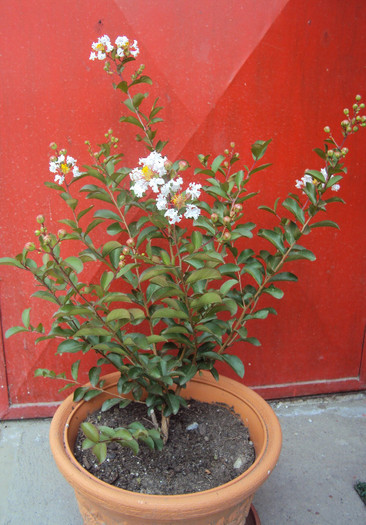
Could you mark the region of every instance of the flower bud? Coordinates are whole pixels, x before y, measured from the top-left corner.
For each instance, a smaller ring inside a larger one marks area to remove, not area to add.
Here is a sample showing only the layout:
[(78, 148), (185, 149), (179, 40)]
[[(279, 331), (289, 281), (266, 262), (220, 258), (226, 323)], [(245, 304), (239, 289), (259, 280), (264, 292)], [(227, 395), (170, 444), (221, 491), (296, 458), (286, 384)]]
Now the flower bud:
[(231, 222), (231, 218), (228, 216), (224, 216), (223, 219), (223, 223), (225, 226), (230, 224)]
[(164, 168), (168, 171), (170, 171), (172, 169), (172, 165), (173, 165), (171, 161), (170, 160), (166, 160), (164, 163)]
[(35, 246), (33, 242), (27, 242), (24, 247), (25, 250), (27, 251), (31, 251), (35, 250)]
[(242, 205), (238, 203), (237, 202), (234, 206), (234, 210), (238, 213), (242, 211)]
[(362, 96), (358, 94), (359, 95), (356, 95), (355, 99), (357, 100), (355, 101), (360, 101), (362, 98)]
[(333, 150), (329, 150), (327, 153), (328, 157), (331, 157), (329, 158), (333, 157), (334, 153), (334, 151)]
[(330, 133), (330, 127), (329, 126), (325, 126), (324, 128), (324, 132), (326, 133)]
[(64, 238), (67, 234), (67, 231), (63, 229), (59, 229), (57, 234), (59, 238), (60, 239)]
[(353, 132), (357, 132), (359, 130), (358, 126), (354, 126), (353, 128)]
[(54, 150), (57, 150), (57, 146), (55, 142), (51, 142), (49, 145), (50, 148)]
[(35, 232), (34, 232), (37, 237), (40, 235), (41, 235), (41, 231), (39, 230), (35, 230)]
[(128, 240), (127, 238), (126, 245), (131, 248), (132, 247), (135, 245), (134, 239), (133, 238), (129, 238)]
[(45, 220), (43, 215), (38, 215), (36, 218), (37, 223), (42, 224), (44, 223), (44, 219)]
[(347, 128), (349, 124), (349, 121), (348, 120), (344, 120), (341, 122), (341, 126), (345, 128)]
[(218, 217), (217, 213), (213, 213), (212, 212), (211, 217), (212, 222), (216, 223), (218, 219)]
[(344, 108), (344, 114), (347, 115), (349, 114), (349, 109), (348, 108)]
[(231, 148), (235, 148), (235, 142), (231, 142), (230, 145)]
[[(123, 256), (131, 254), (130, 253), (130, 247), (129, 249), (126, 245), (122, 250)], [(120, 256), (121, 258), (122, 256), (122, 255)]]
[(231, 233), (227, 231), (226, 231), (223, 236), (223, 238), (225, 241), (229, 241), (231, 238)]
[(225, 155), (229, 155), (229, 150), (227, 149), (225, 149), (224, 152)]
[(186, 171), (184, 170), (188, 169), (189, 165), (188, 164), (185, 160), (181, 160), (180, 162), (179, 160), (178, 166), (178, 170), (181, 171)]

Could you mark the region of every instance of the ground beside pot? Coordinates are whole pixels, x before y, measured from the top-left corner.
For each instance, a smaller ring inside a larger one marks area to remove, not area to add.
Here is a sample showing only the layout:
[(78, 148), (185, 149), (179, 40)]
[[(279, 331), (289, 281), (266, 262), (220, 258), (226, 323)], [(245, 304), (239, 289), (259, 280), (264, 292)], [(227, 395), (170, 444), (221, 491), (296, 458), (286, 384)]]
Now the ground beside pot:
[[(114, 487), (99, 480), (87, 472), (75, 459), (72, 452), (79, 426), (88, 414), (96, 410), (107, 397), (106, 393), (87, 403), (83, 402), (74, 405), (71, 395), (64, 401), (56, 413), (51, 425), (50, 436), (51, 448), (56, 462), (61, 472), (74, 489), (85, 524), (128, 525), (226, 525), (242, 525), (247, 517), (254, 493), (270, 474), (276, 464), (281, 449), (281, 430), (275, 414), (266, 402), (251, 390), (235, 381), (222, 377), (218, 383), (207, 373), (192, 379), (183, 396), (205, 402), (217, 402), (229, 405), (238, 413), (249, 430), (256, 452), (256, 460), (248, 470), (230, 482), (214, 489), (196, 493), (170, 496), (161, 496), (135, 493)], [(105, 378), (107, 387), (112, 390), (116, 388), (118, 374), (111, 374)]]

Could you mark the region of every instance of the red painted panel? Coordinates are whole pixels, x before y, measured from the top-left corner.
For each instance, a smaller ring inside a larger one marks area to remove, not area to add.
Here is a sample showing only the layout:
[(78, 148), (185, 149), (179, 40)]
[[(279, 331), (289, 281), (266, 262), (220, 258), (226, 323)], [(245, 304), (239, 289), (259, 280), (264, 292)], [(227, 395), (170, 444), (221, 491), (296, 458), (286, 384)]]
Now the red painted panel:
[[(2, 124), (0, 130), (2, 147), (0, 188), (2, 217), (0, 226), (1, 256), (16, 253), (32, 237), (35, 227), (34, 216), (43, 211), (55, 226), (64, 213), (59, 204), (42, 185), (48, 178), (48, 143), (54, 140), (82, 163), (88, 161), (84, 139), (97, 143), (109, 127), (119, 131), (120, 102), (100, 64), (89, 62), (90, 43), (103, 34), (126, 34), (138, 40), (142, 59), (165, 108), (161, 137), (171, 139), (166, 151), (170, 158), (185, 157), (195, 166), (195, 153), (219, 153), (234, 139), (245, 161), (250, 143), (259, 138), (274, 138), (266, 159), (274, 164), (272, 170), (260, 173), (253, 186), (261, 192), (261, 201), (271, 205), (276, 197), (283, 195), (306, 168), (321, 168), (311, 149), (322, 142), (324, 124), (335, 127), (342, 118), (341, 111), (365, 85), (366, 13), (363, 0), (350, 0), (346, 3), (331, 0), (285, 1), (250, 0), (238, 2), (200, 0), (137, 0), (133, 2), (55, 1), (46, 2), (15, 0), (0, 6), (4, 29), (2, 39), (2, 67), (5, 73), (1, 88)], [(317, 264), (302, 263), (294, 269), (301, 281), (296, 285), (286, 285), (284, 300), (276, 305), (280, 317), (257, 323), (255, 333), (262, 341), (262, 347), (241, 350), (247, 370), (245, 381), (269, 395), (292, 395), (359, 388), (365, 385), (365, 373), (360, 376), (365, 315), (365, 247), (363, 230), (366, 159), (365, 137), (361, 134), (350, 143), (349, 175), (342, 185), (341, 196), (348, 202), (347, 207), (334, 208), (333, 218), (341, 225), (341, 231), (319, 230), (308, 240), (318, 257)], [(4, 342), (11, 413), (32, 416), (52, 411), (52, 401), (61, 398), (54, 383), (33, 379), (33, 369), (39, 366), (63, 369), (70, 357), (55, 358), (49, 345), (34, 347), (32, 339), (20, 335)], [(1, 267), (1, 307), (4, 330), (17, 323), (35, 286), (27, 277), (12, 269)], [(141, 152), (138, 145), (123, 134), (122, 147), (128, 148), (127, 163), (133, 166)], [(254, 203), (247, 208), (248, 219), (258, 218)], [(34, 307), (44, 309), (43, 302)]]

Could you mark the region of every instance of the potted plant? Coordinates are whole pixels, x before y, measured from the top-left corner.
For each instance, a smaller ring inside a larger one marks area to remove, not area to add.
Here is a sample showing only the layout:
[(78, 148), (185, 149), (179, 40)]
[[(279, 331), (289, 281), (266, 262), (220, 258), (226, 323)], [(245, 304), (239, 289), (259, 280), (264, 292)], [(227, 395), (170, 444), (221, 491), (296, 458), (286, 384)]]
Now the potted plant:
[[(273, 307), (258, 306), (263, 297), (282, 298), (281, 281), (296, 281), (296, 276), (285, 269), (286, 262), (297, 260), (315, 260), (314, 254), (300, 244), (302, 237), (318, 227), (337, 227), (336, 223), (322, 217), (331, 203), (343, 202), (335, 193), (345, 171), (343, 160), (348, 151), (344, 141), (366, 124), (361, 97), (357, 95), (352, 110), (344, 109), (345, 117), (341, 124), (343, 139), (338, 144), (327, 126), (324, 149), (315, 149), (324, 166), (319, 170), (307, 170), (283, 202), (276, 201), (274, 207), (259, 206), (274, 217), (275, 225), (259, 229), (245, 218), (245, 202), (256, 195), (249, 190), (251, 178), (270, 164), (260, 163), (270, 142), (258, 140), (251, 147), (251, 167), (243, 165), (233, 143), (214, 159), (202, 154), (198, 156), (199, 166), (192, 172), (186, 160), (169, 160), (162, 152), (167, 142), (156, 138), (161, 108), (156, 99), (150, 107), (142, 88), (153, 84), (142, 66), (132, 69), (139, 53), (138, 44), (123, 35), (113, 42), (105, 35), (92, 45), (90, 59), (104, 61), (104, 70), (116, 80), (113, 88), (122, 95), (127, 114), (119, 120), (137, 127), (137, 139), (147, 151), (132, 168), (123, 165), (118, 140), (109, 129), (97, 151), (87, 142), (92, 164), (81, 168), (74, 157), (53, 143), (49, 168), (55, 180), (45, 183), (51, 190), (56, 191), (69, 209), (70, 217), (61, 221), (63, 227), (57, 233), (50, 230), (44, 215), (37, 216), (36, 241), (28, 242), (19, 255), (0, 259), (0, 264), (9, 264), (32, 273), (40, 288), (32, 295), (55, 305), (50, 329), (31, 321), (29, 308), (22, 313), (23, 326), (9, 328), (6, 337), (25, 331), (37, 334), (36, 342), (54, 338), (58, 343), (57, 354), (74, 353), (78, 356), (68, 373), (37, 368), (36, 375), (66, 381), (65, 388), (77, 387), (56, 412), (51, 427), (51, 447), (59, 468), (74, 487), (85, 523), (143, 523), (242, 524), (247, 517), (254, 492), (275, 466), (281, 447), (280, 427), (272, 410), (259, 396), (243, 385), (221, 376), (219, 366), (228, 365), (242, 378), (245, 366), (233, 350), (238, 342), (258, 345), (259, 341), (248, 332), (247, 321), (264, 318), (275, 313)], [(256, 460), (248, 470), (219, 487), (181, 495), (165, 495), (133, 493), (107, 484), (89, 473), (74, 458), (74, 447), (80, 425), (85, 435), (83, 447), (92, 450), (100, 463), (106, 461), (109, 443), (119, 444), (137, 453), (141, 445), (158, 454), (168, 440), (170, 427), (191, 398), (199, 401), (224, 403), (234, 409), (248, 427), (256, 452)], [(130, 410), (134, 402), (145, 405), (148, 419), (122, 427), (97, 426), (85, 419), (96, 410)], [(79, 383), (79, 370), (85, 362), (83, 356), (94, 352), (98, 359), (89, 370), (89, 385)], [(257, 250), (248, 247), (248, 240), (254, 237), (265, 243)], [(103, 366), (113, 366), (115, 373), (105, 376), (101, 375)], [(93, 265), (100, 270), (97, 278), (90, 279), (90, 269)], [(72, 256), (68, 252), (70, 244), (75, 248)]]

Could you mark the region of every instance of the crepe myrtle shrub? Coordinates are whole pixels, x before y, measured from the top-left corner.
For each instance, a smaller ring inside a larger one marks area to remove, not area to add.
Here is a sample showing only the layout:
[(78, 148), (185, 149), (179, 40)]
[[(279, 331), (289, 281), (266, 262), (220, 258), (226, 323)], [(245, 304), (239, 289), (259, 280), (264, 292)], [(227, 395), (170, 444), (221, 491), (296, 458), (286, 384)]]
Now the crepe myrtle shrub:
[[(279, 286), (283, 281), (296, 281), (297, 277), (285, 269), (286, 262), (297, 260), (315, 260), (315, 255), (301, 244), (302, 237), (321, 227), (339, 227), (324, 216), (329, 204), (343, 202), (335, 193), (346, 170), (342, 163), (348, 151), (344, 145), (347, 138), (365, 125), (364, 106), (358, 94), (352, 109), (345, 109), (341, 129), (343, 138), (337, 142), (328, 126), (324, 129), (326, 136), (323, 149), (315, 149), (322, 168), (308, 170), (294, 184), (294, 191), (282, 201), (276, 200), (273, 207), (258, 206), (273, 216), (276, 226), (258, 229), (254, 222), (247, 222), (245, 212), (246, 201), (257, 195), (249, 190), (252, 177), (269, 166), (261, 161), (270, 142), (259, 140), (252, 145), (249, 164), (244, 166), (233, 142), (219, 156), (198, 155), (199, 166), (193, 172), (186, 161), (168, 159), (162, 152), (167, 142), (156, 139), (156, 126), (161, 120), (158, 98), (150, 105), (147, 92), (140, 91), (153, 83), (141, 65), (134, 66), (139, 54), (138, 44), (124, 36), (112, 43), (107, 35), (93, 43), (90, 59), (104, 62), (104, 70), (115, 80), (113, 87), (122, 96), (126, 114), (119, 119), (137, 128), (137, 139), (147, 151), (132, 168), (124, 166), (117, 139), (109, 129), (97, 150), (87, 141), (92, 164), (79, 168), (75, 158), (53, 143), (49, 168), (55, 179), (45, 185), (58, 193), (69, 212), (69, 218), (61, 220), (62, 228), (56, 232), (50, 230), (45, 217), (40, 214), (36, 220), (35, 240), (27, 243), (20, 254), (0, 261), (32, 273), (39, 288), (31, 296), (51, 302), (55, 307), (51, 327), (47, 329), (40, 323), (30, 324), (30, 307), (22, 313), (23, 325), (9, 328), (7, 337), (24, 331), (37, 334), (36, 343), (52, 338), (58, 342), (57, 354), (74, 353), (82, 356), (72, 364), (70, 372), (57, 373), (47, 369), (37, 369), (35, 375), (66, 381), (64, 388), (75, 387), (74, 401), (89, 400), (103, 393), (102, 365), (111, 364), (120, 374), (117, 390), (102, 406), (103, 411), (115, 406), (125, 408), (131, 401), (145, 404), (152, 424), (133, 423), (127, 428), (97, 427), (89, 423), (82, 423), (85, 448), (92, 448), (100, 463), (106, 458), (108, 442), (117, 442), (137, 452), (141, 441), (152, 449), (161, 449), (168, 436), (170, 418), (187, 404), (181, 393), (191, 379), (202, 370), (208, 370), (218, 380), (217, 362), (227, 363), (241, 378), (244, 374), (243, 362), (231, 350), (234, 343), (260, 344), (256, 338), (248, 334), (247, 323), (253, 319), (264, 319), (276, 310), (258, 304), (263, 295), (281, 299), (284, 293)], [(79, 368), (88, 352), (94, 352), (99, 358), (89, 371), (90, 384), (84, 387), (78, 380)], [(267, 248), (255, 253), (244, 240), (255, 236), (265, 239)], [(102, 268), (101, 279), (90, 281), (85, 278), (84, 266)], [(64, 245), (74, 243), (76, 255), (63, 257)], [(78, 191), (86, 197), (81, 199), (74, 185), (84, 179), (85, 183)], [(97, 243), (95, 232), (106, 237), (102, 244)], [(92, 203), (87, 208), (85, 198)]]

